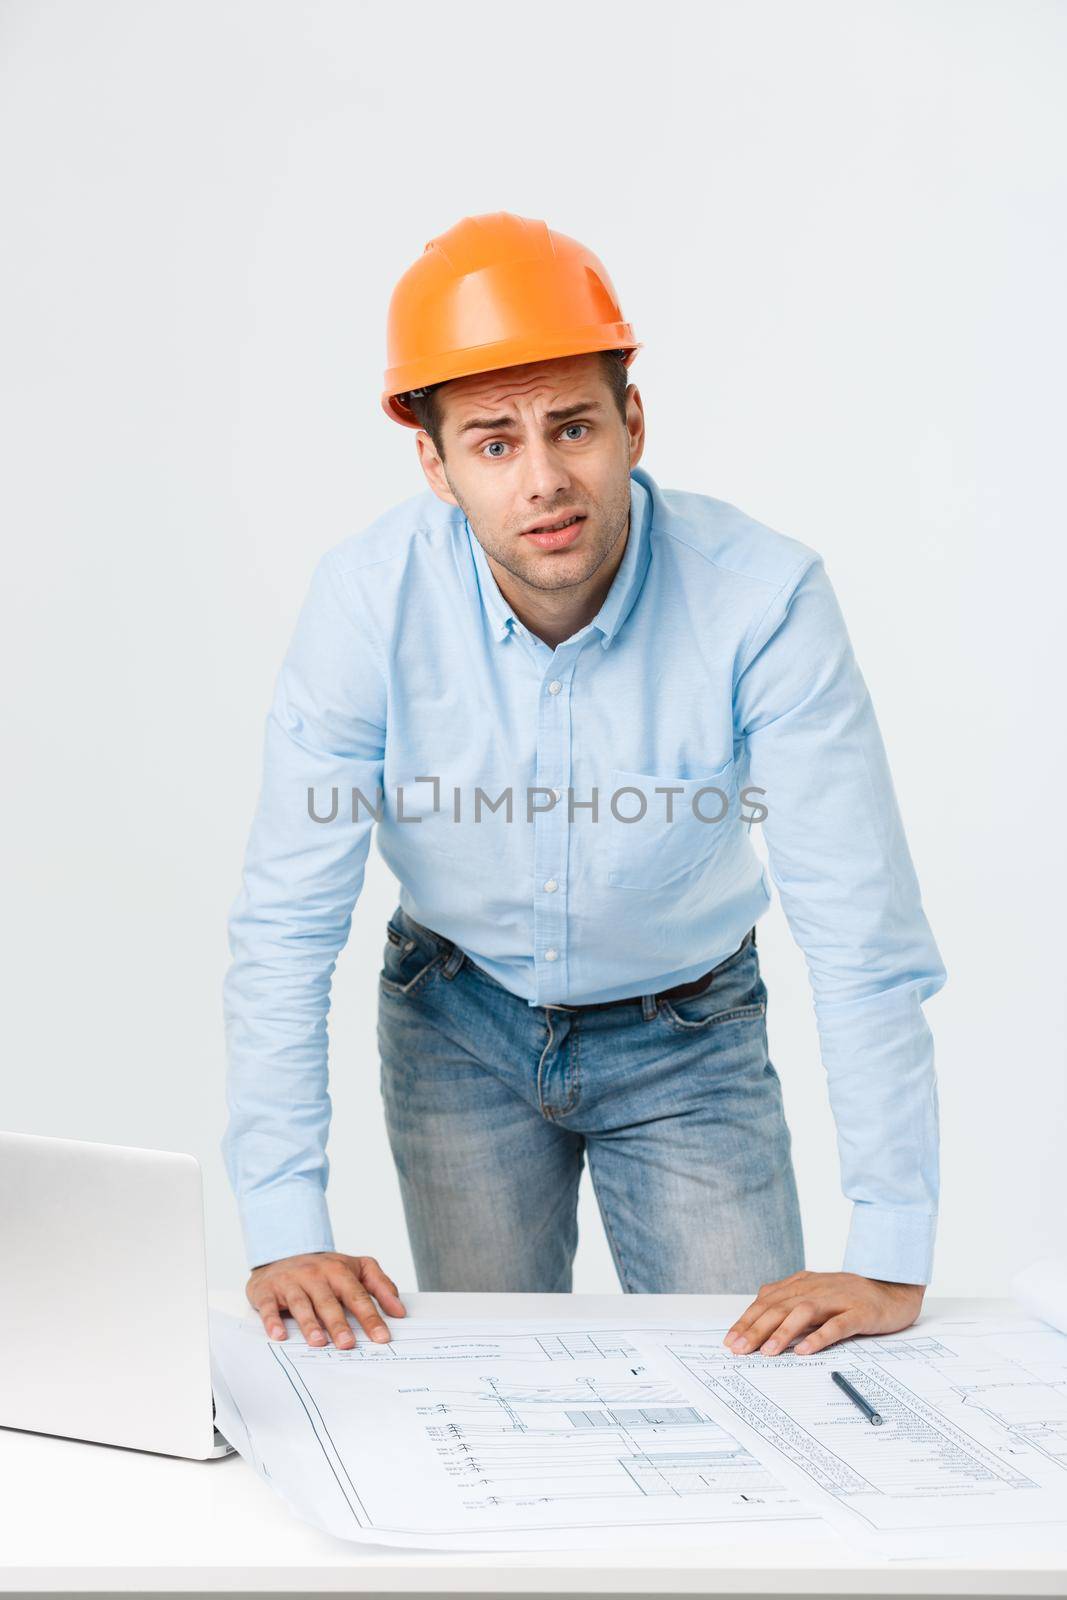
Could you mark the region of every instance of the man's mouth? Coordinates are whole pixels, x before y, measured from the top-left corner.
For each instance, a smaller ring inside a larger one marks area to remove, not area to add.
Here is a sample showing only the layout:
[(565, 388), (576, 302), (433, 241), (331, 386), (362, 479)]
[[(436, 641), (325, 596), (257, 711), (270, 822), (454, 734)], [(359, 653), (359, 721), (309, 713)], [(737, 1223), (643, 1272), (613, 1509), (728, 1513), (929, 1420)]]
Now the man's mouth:
[(539, 547), (548, 549), (561, 548), (571, 543), (577, 537), (585, 518), (583, 513), (567, 518), (558, 519), (554, 522), (545, 523), (525, 532), (523, 536), (535, 542)]

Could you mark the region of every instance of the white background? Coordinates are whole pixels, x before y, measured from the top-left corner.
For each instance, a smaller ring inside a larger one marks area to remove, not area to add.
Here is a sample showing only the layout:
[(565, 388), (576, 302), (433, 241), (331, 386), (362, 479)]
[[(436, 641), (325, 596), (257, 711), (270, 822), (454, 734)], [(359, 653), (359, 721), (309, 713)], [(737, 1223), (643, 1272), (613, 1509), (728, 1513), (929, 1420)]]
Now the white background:
[[(205, 1172), (211, 1282), (239, 1286), (245, 1275), (235, 1208), (222, 1166), (226, 927), (257, 792), (263, 720), (298, 607), (319, 553), (423, 485), (412, 434), (380, 411), (385, 312), (392, 285), (430, 239), (464, 215), (503, 209), (544, 219), (601, 255), (644, 347), (631, 370), (648, 414), (647, 468), (661, 484), (722, 497), (824, 554), (881, 722), (927, 912), (950, 978), (925, 1011), (936, 1037), (943, 1125), (943, 1206), (934, 1291), (1002, 1294), (1015, 1267), (1064, 1240), (1063, 510), (1067, 8), (1062, 4), (451, 4), (7, 3), (0, 7), (0, 254), (5, 860), (4, 1127), (197, 1153)], [(375, 1017), (381, 946), (397, 887), (375, 851), (335, 982), (332, 1018), (332, 1210), (339, 1249), (376, 1255), (405, 1289), (415, 1282), (378, 1099)], [(847, 1223), (804, 963), (776, 903), (758, 929), (773, 1057), (785, 1084), (812, 1268), (838, 1268)], [(575, 1289), (617, 1288), (588, 1186)]]

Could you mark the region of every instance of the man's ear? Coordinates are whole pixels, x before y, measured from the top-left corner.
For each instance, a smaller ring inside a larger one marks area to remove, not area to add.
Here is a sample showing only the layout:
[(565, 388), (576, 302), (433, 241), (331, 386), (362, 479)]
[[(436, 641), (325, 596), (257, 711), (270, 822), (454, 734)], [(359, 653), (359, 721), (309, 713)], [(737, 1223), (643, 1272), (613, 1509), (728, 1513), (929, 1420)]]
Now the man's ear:
[(442, 462), (431, 437), (426, 430), (420, 429), (416, 432), (415, 439), (420, 463), (428, 484), (435, 494), (444, 502), (455, 506), (459, 504), (449, 487)]
[(630, 440), (630, 456), (629, 465), (631, 469), (638, 464), (643, 453), (645, 441), (645, 421), (642, 401), (636, 385), (630, 385), (627, 396), (627, 412), (626, 425)]

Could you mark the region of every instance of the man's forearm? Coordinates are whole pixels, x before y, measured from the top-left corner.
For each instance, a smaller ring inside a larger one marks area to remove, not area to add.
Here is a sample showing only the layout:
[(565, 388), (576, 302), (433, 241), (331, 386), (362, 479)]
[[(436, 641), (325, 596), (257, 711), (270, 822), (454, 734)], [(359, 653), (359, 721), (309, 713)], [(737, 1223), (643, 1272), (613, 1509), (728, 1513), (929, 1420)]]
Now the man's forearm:
[(852, 651), (840, 607), (821, 562), (815, 562), (767, 615), (736, 690), (739, 725), (745, 734), (749, 779), (766, 792), (765, 834), (771, 869), (790, 928), (806, 957), (839, 1149), (842, 1187), (854, 1206), (844, 1269), (867, 1278), (920, 1284), (929, 1281), (938, 1203), (938, 1111), (933, 1042), (921, 1005), (945, 984), (946, 972), (926, 918), (873, 705)]
[(335, 961), (347, 940), (369, 853), (371, 817), (332, 825), (314, 820), (308, 791), (328, 810), (330, 791), (374, 793), (381, 782), (385, 694), (380, 659), (369, 629), (351, 612), (328, 556), (316, 568), (278, 679), (265, 733), (262, 786), (245, 856), (242, 885), (227, 924), (232, 958), (223, 993), (228, 1063), (226, 1090), (229, 1119), (221, 1147), (240, 1212), (250, 1266), (285, 1256), (334, 1248), (325, 1195), (329, 1173), (326, 1147), (330, 1123), (327, 1020)]

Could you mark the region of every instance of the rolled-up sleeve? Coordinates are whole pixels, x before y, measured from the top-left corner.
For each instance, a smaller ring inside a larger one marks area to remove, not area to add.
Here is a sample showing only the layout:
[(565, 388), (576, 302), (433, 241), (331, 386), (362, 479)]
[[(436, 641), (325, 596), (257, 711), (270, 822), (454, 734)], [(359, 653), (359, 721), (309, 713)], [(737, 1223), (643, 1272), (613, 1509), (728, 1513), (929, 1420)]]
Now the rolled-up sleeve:
[(744, 747), (739, 755), (746, 782), (765, 789), (767, 861), (789, 926), (806, 960), (839, 1152), (843, 1190), (853, 1206), (843, 1269), (877, 1279), (922, 1284), (930, 1280), (939, 1196), (939, 1123), (933, 1040), (921, 1006), (945, 984), (946, 972), (924, 911), (878, 723), (822, 558), (811, 551), (770, 603), (742, 650), (735, 682), (735, 723)]
[[(232, 961), (222, 986), (227, 1052), (226, 1100), (229, 1120), (220, 1147), (238, 1205), (249, 1267), (292, 1254), (335, 1248), (326, 1199), (329, 1165), (326, 1149), (330, 1120), (327, 1019), (333, 970), (350, 930), (353, 909), (362, 887), (383, 766), (386, 695), (381, 647), (359, 595), (357, 575), (344, 575), (327, 554), (315, 569), (276, 683), (265, 731), (261, 788), (246, 850), (240, 892), (229, 913), (228, 936)], [(357, 801), (353, 821), (353, 790), (368, 802)]]

